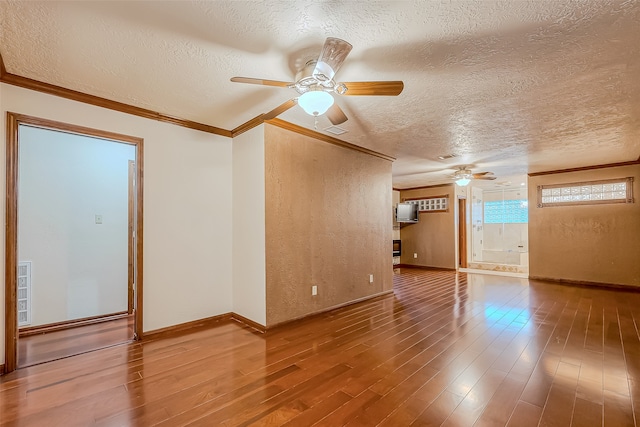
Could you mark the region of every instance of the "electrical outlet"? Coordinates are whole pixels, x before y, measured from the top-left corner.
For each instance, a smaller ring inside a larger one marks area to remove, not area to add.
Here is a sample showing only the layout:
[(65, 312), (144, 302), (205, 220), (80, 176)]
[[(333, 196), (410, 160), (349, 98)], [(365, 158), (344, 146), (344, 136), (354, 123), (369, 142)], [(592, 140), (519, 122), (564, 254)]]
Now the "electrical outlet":
[(373, 283), (374, 281), (374, 276), (375, 275), (371, 274), (369, 276), (369, 283)]
[(312, 296), (316, 296), (317, 294), (317, 287), (318, 286), (314, 285), (312, 287)]
[(416, 254), (415, 252), (413, 255), (414, 258), (417, 258), (418, 256), (417, 252)]

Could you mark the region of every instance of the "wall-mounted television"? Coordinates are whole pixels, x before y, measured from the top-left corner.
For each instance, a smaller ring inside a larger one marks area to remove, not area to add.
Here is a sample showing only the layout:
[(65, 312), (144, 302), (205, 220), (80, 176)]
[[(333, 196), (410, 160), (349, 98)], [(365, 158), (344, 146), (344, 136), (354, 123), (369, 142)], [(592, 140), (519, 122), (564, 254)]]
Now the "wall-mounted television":
[(398, 203), (396, 207), (396, 222), (401, 223), (415, 223), (419, 221), (419, 207), (417, 204), (409, 203)]

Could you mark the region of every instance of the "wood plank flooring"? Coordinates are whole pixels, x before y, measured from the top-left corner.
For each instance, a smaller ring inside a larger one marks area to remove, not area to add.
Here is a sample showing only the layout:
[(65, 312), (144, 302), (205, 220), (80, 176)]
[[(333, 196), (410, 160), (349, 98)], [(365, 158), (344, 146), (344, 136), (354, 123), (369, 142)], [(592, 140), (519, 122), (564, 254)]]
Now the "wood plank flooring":
[(238, 323), (226, 323), (216, 327), (161, 339), (114, 347), (20, 370), (0, 378), (0, 425), (47, 426), (282, 426), (426, 426), (636, 426), (640, 415), (640, 293), (567, 286), (505, 277), (401, 268), (394, 276), (395, 293), (272, 330), (263, 336)]
[(124, 318), (104, 322), (19, 338), (18, 343), (18, 367), (26, 367), (71, 356), (128, 342), (133, 340), (133, 314)]

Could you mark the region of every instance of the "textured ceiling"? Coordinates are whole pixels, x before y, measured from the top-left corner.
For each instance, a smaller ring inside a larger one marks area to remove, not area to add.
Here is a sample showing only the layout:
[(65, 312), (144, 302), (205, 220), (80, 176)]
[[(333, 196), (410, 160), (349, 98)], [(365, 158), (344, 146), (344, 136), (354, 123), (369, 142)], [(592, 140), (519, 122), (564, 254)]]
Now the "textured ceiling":
[[(404, 80), (405, 90), (397, 97), (340, 97), (336, 100), (350, 119), (340, 126), (349, 131), (338, 138), (395, 157), (393, 185), (402, 188), (447, 182), (453, 166), (467, 164), (475, 171), (491, 170), (500, 178), (532, 172), (636, 160), (640, 152), (640, 2), (629, 0), (508, 0), (457, 0), (448, 1), (196, 1), (150, 2), (110, 1), (73, 2), (0, 1), (0, 49), (7, 72), (229, 130), (297, 95), (292, 89), (232, 83), (230, 77), (239, 76), (292, 81), (297, 63), (318, 55), (326, 36), (347, 39), (354, 47), (335, 79), (339, 81)], [(314, 119), (295, 106), (279, 118), (313, 129)], [(324, 116), (318, 122), (319, 132), (331, 125)], [(444, 161), (436, 157), (447, 154), (458, 156)]]

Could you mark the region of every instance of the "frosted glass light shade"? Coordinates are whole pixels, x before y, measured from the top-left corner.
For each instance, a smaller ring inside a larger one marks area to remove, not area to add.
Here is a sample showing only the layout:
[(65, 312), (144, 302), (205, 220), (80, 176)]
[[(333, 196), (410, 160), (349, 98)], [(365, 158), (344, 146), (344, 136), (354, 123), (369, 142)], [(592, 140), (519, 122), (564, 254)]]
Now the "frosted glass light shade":
[(332, 80), (335, 74), (339, 69), (352, 48), (351, 44), (341, 39), (329, 37), (326, 40), (314, 71), (313, 76), (320, 81), (327, 81)]
[(334, 99), (332, 95), (326, 92), (317, 90), (315, 91), (310, 91), (303, 94), (298, 98), (298, 103), (307, 114), (314, 116), (322, 115), (333, 105)]
[(465, 186), (469, 184), (470, 183), (470, 179), (466, 178), (460, 178), (455, 181), (457, 185), (461, 186)]

